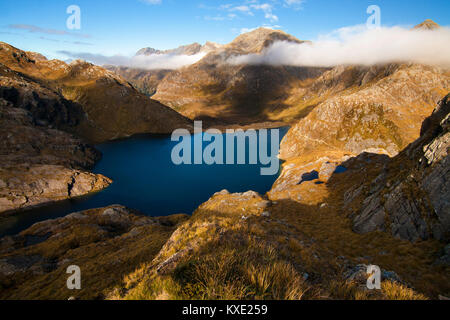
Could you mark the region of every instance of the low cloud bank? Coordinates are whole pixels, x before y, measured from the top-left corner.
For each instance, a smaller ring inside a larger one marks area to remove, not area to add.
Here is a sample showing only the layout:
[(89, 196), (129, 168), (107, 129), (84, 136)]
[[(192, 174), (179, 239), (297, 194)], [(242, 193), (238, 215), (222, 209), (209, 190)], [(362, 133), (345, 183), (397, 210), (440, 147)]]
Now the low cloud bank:
[(231, 64), (252, 64), (305, 66), (328, 67), (339, 65), (371, 65), (395, 62), (411, 62), (450, 67), (450, 29), (444, 27), (434, 30), (412, 30), (398, 27), (382, 28), (369, 30), (364, 26), (342, 28), (322, 37), (312, 43), (299, 44), (290, 42), (276, 42), (262, 53), (242, 56), (234, 56), (227, 61)]
[(151, 70), (158, 69), (176, 69), (196, 63), (207, 54), (203, 52), (195, 55), (156, 54), (148, 55), (139, 55), (131, 57), (122, 56), (118, 55), (114, 56), (106, 56), (97, 54), (85, 53), (77, 53), (66, 51), (59, 51), (60, 54), (63, 54), (73, 59), (82, 59), (93, 63), (97, 65), (112, 65), (121, 66)]

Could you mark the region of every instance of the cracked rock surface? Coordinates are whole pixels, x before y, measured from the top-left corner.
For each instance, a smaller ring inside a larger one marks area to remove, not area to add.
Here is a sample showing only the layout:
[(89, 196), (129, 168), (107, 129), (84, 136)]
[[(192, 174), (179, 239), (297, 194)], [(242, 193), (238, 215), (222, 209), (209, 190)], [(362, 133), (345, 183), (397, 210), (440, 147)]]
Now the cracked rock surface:
[(412, 241), (423, 239), (433, 238), (444, 241), (449, 239), (450, 225), (450, 161), (448, 153), (450, 146), (449, 119), (450, 109), (450, 94), (443, 99), (430, 117), (424, 122), (421, 137), (410, 145), (396, 157), (390, 159), (384, 173), (387, 177), (382, 181), (377, 181), (378, 188), (365, 198), (359, 211), (353, 221), (353, 227), (356, 232), (363, 233), (378, 230), (388, 230), (395, 236)]

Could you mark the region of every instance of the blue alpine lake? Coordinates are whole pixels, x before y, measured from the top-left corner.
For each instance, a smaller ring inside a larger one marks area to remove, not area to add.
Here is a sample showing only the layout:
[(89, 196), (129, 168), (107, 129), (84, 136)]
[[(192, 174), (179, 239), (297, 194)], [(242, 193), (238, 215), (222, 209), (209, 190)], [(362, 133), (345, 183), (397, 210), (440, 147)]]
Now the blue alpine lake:
[[(92, 172), (104, 175), (114, 180), (112, 185), (103, 191), (83, 197), (57, 202), (41, 207), (9, 215), (0, 219), (0, 236), (16, 234), (26, 229), (37, 222), (61, 217), (74, 212), (117, 204), (136, 209), (149, 216), (163, 216), (179, 213), (191, 214), (202, 203), (206, 201), (216, 192), (226, 189), (231, 192), (242, 192), (253, 190), (263, 194), (270, 190), (279, 174), (271, 175), (261, 175), (261, 169), (271, 166), (261, 164), (258, 157), (258, 164), (249, 164), (249, 143), (246, 144), (246, 164), (225, 164), (221, 165), (193, 164), (174, 164), (171, 157), (173, 148), (180, 143), (172, 140), (170, 135), (142, 135), (126, 139), (106, 143), (96, 146), (103, 154), (103, 158), (96, 165)], [(272, 130), (279, 130), (279, 143), (289, 128), (284, 127), (277, 129), (268, 129), (267, 154), (271, 156), (271, 143), (270, 139)], [(192, 146), (195, 138), (193, 134), (190, 138)], [(207, 146), (211, 142), (203, 142), (203, 147)], [(225, 133), (222, 140), (226, 141)]]

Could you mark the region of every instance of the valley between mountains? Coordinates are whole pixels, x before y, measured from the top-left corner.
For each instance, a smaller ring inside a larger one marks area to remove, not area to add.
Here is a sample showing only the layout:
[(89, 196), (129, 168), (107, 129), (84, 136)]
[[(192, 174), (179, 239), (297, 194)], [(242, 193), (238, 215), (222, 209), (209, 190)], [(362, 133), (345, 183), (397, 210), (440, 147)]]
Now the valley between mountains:
[[(449, 159), (450, 68), (402, 62), (371, 66), (343, 65), (330, 68), (256, 65), (229, 65), (230, 57), (261, 53), (276, 41), (304, 42), (282, 31), (261, 28), (241, 35), (229, 44), (191, 44), (168, 52), (189, 55), (204, 54), (203, 58), (194, 64), (175, 70), (148, 70), (117, 66), (99, 66), (80, 60), (69, 62), (50, 60), (38, 53), (23, 51), (0, 41), (0, 216), (13, 216), (23, 210), (104, 190), (113, 182), (110, 178), (90, 171), (102, 156), (94, 144), (145, 134), (169, 134), (177, 128), (193, 129), (193, 120), (202, 120), (205, 128), (271, 128), (291, 126), (281, 144), (279, 157), (284, 161), (279, 177), (265, 195), (250, 191), (231, 193), (226, 190), (211, 190), (211, 198), (194, 211), (163, 217), (150, 217), (120, 204), (73, 213), (65, 217), (40, 222), (16, 235), (0, 238), (0, 299), (67, 299), (75, 294), (66, 288), (66, 268), (73, 263), (83, 267), (83, 289), (75, 293), (77, 299), (434, 299), (450, 297), (450, 168)], [(372, 264), (382, 267), (382, 291), (366, 290), (366, 266)], [(145, 47), (137, 55), (169, 53)], [(417, 28), (440, 28), (435, 23), (427, 21)]]

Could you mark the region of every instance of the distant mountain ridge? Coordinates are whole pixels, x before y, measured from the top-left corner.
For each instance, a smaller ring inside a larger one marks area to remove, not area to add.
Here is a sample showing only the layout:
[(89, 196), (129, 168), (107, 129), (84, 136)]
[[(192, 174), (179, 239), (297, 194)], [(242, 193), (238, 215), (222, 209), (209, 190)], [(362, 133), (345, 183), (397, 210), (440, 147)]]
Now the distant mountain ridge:
[[(300, 43), (307, 42), (298, 39), (282, 31), (265, 28), (260, 28), (240, 35), (231, 42), (211, 51), (197, 63), (177, 70), (167, 71), (108, 67), (127, 79), (135, 86), (153, 98), (171, 107), (191, 119), (202, 119), (213, 125), (236, 124), (245, 125), (257, 122), (294, 123), (305, 116), (323, 100), (343, 91), (366, 87), (390, 74), (375, 73), (384, 69), (355, 66), (326, 68), (257, 65), (231, 65), (226, 62), (230, 57), (251, 54), (258, 54), (277, 41)], [(321, 77), (327, 70), (342, 76), (333, 79), (336, 83), (329, 82), (320, 84), (322, 92), (317, 91)], [(442, 98), (446, 88), (445, 81), (436, 88), (442, 92), (426, 104), (431, 108)], [(415, 28), (433, 29), (440, 27), (431, 20), (426, 20)], [(195, 48), (194, 52), (198, 52), (200, 46), (195, 44), (181, 47), (169, 52), (182, 52), (188, 48)], [(447, 79), (446, 71), (435, 69), (437, 73), (434, 79)], [(407, 78), (401, 78), (400, 81), (409, 82)]]
[(222, 46), (218, 44), (211, 42), (206, 42), (206, 44), (202, 45), (198, 43), (195, 43), (187, 45), (183, 45), (179, 47), (174, 49), (164, 50), (160, 50), (149, 47), (143, 48), (139, 50), (136, 54), (136, 56), (143, 55), (150, 55), (157, 54), (159, 55), (163, 54), (182, 55), (194, 55), (203, 52), (207, 52), (218, 49)]
[[(301, 43), (303, 42), (283, 31), (266, 28), (260, 28), (247, 33), (242, 34), (228, 44), (223, 45), (212, 42), (207, 42), (203, 45), (196, 43), (181, 46), (177, 48), (168, 50), (160, 50), (149, 47), (141, 49), (136, 53), (136, 56), (163, 55), (163, 54), (174, 55), (193, 55), (201, 53), (207, 54), (200, 62), (205, 64), (224, 63), (226, 59), (234, 55), (258, 53), (276, 41), (287, 41)], [(164, 76), (176, 71), (162, 70), (149, 70), (119, 66), (108, 66), (106, 68), (122, 76), (126, 79), (142, 92), (150, 96), (154, 95), (160, 82), (165, 78), (160, 76), (164, 73)], [(176, 108), (175, 103), (170, 103), (172, 107)]]

